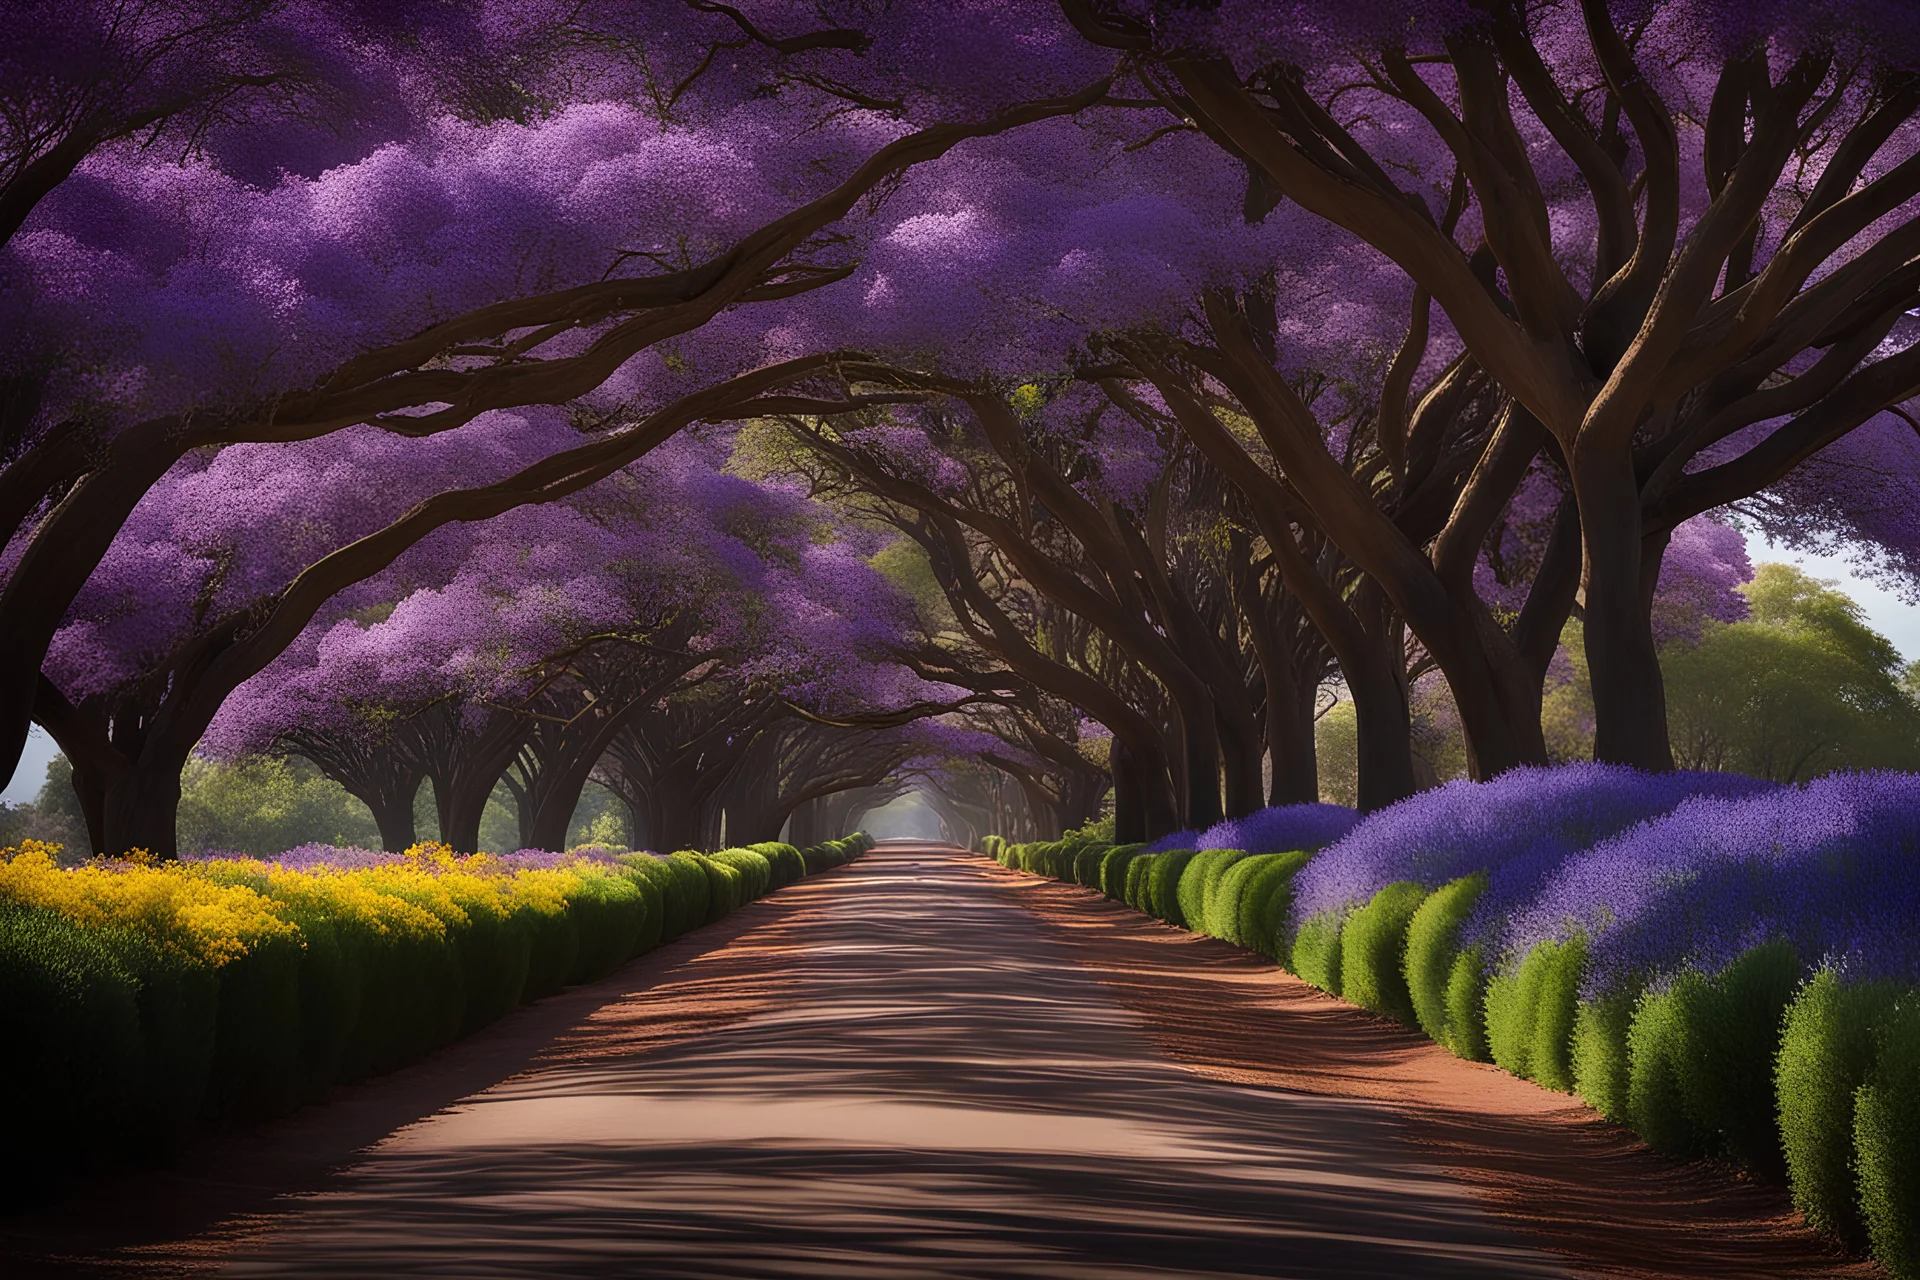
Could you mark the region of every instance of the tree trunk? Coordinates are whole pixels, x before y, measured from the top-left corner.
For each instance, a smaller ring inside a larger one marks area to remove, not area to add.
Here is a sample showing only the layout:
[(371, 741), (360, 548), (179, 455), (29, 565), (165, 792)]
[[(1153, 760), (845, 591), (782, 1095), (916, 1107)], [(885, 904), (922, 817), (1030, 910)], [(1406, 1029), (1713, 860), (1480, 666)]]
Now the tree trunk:
[(1260, 733), (1250, 714), (1221, 716), (1218, 726), (1224, 782), (1224, 816), (1236, 818), (1251, 814), (1263, 806), (1263, 782), (1261, 764), (1264, 748)]
[(479, 830), (486, 805), (491, 796), (497, 778), (485, 780), (484, 787), (478, 779), (465, 778), (451, 784), (443, 784), (439, 778), (433, 779), (441, 841), (458, 853), (467, 854), (478, 852)]
[(1116, 738), (1110, 747), (1115, 805), (1115, 841), (1124, 844), (1143, 842), (1151, 838), (1146, 798), (1140, 785), (1131, 752), (1124, 743)]
[(1643, 535), (1638, 487), (1628, 450), (1594, 445), (1573, 455), (1573, 475), (1585, 550), (1585, 640), (1595, 708), (1595, 759), (1655, 771), (1672, 770), (1673, 762), (1666, 718), (1663, 681), (1653, 637), (1642, 572)]
[(390, 852), (402, 852), (417, 842), (414, 799), (420, 779), (417, 775), (413, 780), (413, 787), (403, 797), (389, 796), (382, 790), (357, 791), (351, 792), (367, 804), (379, 829), (383, 849)]
[(1355, 615), (1350, 604), (1301, 550), (1294, 534), (1286, 493), (1275, 479), (1240, 446), (1186, 388), (1137, 352), (1133, 357), (1146, 368), (1188, 437), (1247, 498), (1260, 530), (1273, 553), (1284, 582), (1335, 655), (1354, 697), (1359, 745), (1358, 801), (1361, 812), (1369, 812), (1407, 797), (1416, 790), (1410, 744), (1410, 718), (1395, 662)]
[(1267, 594), (1262, 589), (1250, 559), (1246, 537), (1235, 535), (1230, 581), (1236, 606), (1246, 623), (1265, 690), (1264, 736), (1271, 769), (1266, 799), (1269, 806), (1318, 801), (1317, 758), (1312, 711), (1318, 686), (1303, 679), (1294, 650), (1276, 626)]
[(384, 850), (400, 853), (418, 841), (415, 802), (425, 768), (401, 763), (400, 754), (389, 750), (332, 753), (313, 741), (300, 745), (296, 752), (368, 807), (378, 827)]
[(185, 759), (161, 760), (143, 751), (141, 760), (104, 792), (102, 851), (118, 857), (138, 848), (163, 861), (177, 858), (177, 820), (181, 794), (180, 779)]
[(1319, 798), (1314, 712), (1317, 689), (1301, 682), (1290, 660), (1275, 663), (1268, 670), (1266, 728), (1272, 770), (1267, 800), (1272, 806), (1318, 802)]
[(1180, 821), (1180, 826), (1202, 829), (1216, 825), (1222, 818), (1220, 775), (1220, 745), (1216, 730), (1216, 720), (1210, 699), (1202, 705), (1190, 708), (1179, 707), (1184, 751), (1184, 812)]

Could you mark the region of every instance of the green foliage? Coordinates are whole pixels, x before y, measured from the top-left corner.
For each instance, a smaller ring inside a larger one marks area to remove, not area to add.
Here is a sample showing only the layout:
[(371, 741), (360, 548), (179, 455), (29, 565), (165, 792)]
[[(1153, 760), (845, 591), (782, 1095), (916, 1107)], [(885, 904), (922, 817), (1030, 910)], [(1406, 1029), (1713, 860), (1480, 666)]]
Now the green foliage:
[(1350, 700), (1342, 699), (1329, 708), (1315, 724), (1315, 742), (1320, 799), (1326, 803), (1356, 807), (1358, 802), (1358, 730), (1356, 709)]
[(651, 881), (636, 873), (585, 878), (570, 898), (568, 915), (577, 930), (578, 942), (573, 966), (565, 981), (576, 985), (602, 976), (658, 942), (661, 894)]
[(1187, 927), (1196, 932), (1211, 934), (1209, 907), (1215, 898), (1222, 878), (1230, 867), (1248, 856), (1247, 851), (1228, 849), (1201, 850), (1188, 864), (1182, 873), (1177, 892), (1180, 910)]
[(1282, 963), (1291, 958), (1291, 940), (1287, 935), (1294, 894), (1293, 878), (1312, 856), (1308, 850), (1262, 855), (1239, 861), (1229, 868), (1218, 891), (1218, 912), (1224, 922), (1231, 917), (1234, 942)]
[(1063, 832), (1063, 838), (1071, 841), (1098, 842), (1110, 845), (1114, 842), (1115, 832), (1115, 818), (1111, 813), (1105, 816), (1091, 820), (1080, 827)]
[(1764, 1176), (1784, 1176), (1785, 1166), (1776, 1108), (1774, 1066), (1781, 1044), (1786, 1011), (1805, 973), (1797, 952), (1789, 944), (1776, 942), (1749, 949), (1707, 983), (1698, 1009), (1703, 1022), (1690, 1044), (1693, 1051), (1685, 1084), (1689, 1108), (1723, 1154)]
[(1778, 1113), (1789, 1183), (1795, 1203), (1811, 1224), (1858, 1249), (1866, 1243), (1865, 1227), (1859, 1215), (1859, 1187), (1853, 1163), (1856, 1094), (1870, 1076), (1877, 1049), (1877, 1031), (1894, 1009), (1897, 991), (1880, 984), (1845, 985), (1836, 973), (1824, 969), (1802, 988), (1786, 1014), (1775, 1075)]
[(1151, 914), (1149, 903), (1149, 890), (1153, 868), (1162, 855), (1158, 853), (1143, 853), (1128, 863), (1124, 900), (1129, 907), (1146, 914)]
[(304, 760), (264, 757), (228, 764), (192, 757), (183, 771), (176, 835), (182, 851), (222, 850), (267, 856), (310, 842), (379, 848), (379, 831), (365, 805)]
[(1671, 644), (1661, 656), (1676, 761), (1683, 767), (1728, 770), (1793, 782), (1842, 768), (1913, 768), (1920, 764), (1920, 709), (1903, 689), (1900, 657), (1890, 642), (1867, 626), (1858, 605), (1841, 592), (1785, 564), (1762, 564), (1744, 590), (1752, 610), (1748, 621), (1709, 625), (1697, 645)]
[(1197, 854), (1192, 850), (1167, 850), (1155, 856), (1144, 887), (1145, 908), (1148, 913), (1169, 924), (1184, 927), (1185, 920), (1179, 899), (1179, 889), (1182, 873)]
[(8, 1048), (0, 1057), (0, 1085), (16, 1103), (0, 1133), (0, 1186), (12, 1197), (31, 1191), (38, 1180), (65, 1175), (110, 1144), (115, 1131), (134, 1116), (143, 1084), (143, 1051), (137, 980), (124, 964), (112, 937), (82, 928), (50, 910), (0, 904), (0, 1008), (7, 1010)]
[(1486, 876), (1478, 874), (1453, 881), (1432, 893), (1421, 902), (1408, 925), (1404, 974), (1413, 1014), (1424, 1033), (1459, 1056), (1473, 1059), (1485, 1056), (1481, 1000), (1471, 998), (1461, 1009), (1463, 1016), (1456, 1025), (1455, 1004), (1448, 998), (1459, 968), (1463, 985), (1478, 977), (1478, 954), (1465, 966), (1459, 945), (1459, 929), (1486, 887)]
[(71, 764), (63, 754), (56, 752), (47, 764), (43, 784), (35, 800), (26, 805), (0, 805), (0, 828), (4, 828), (4, 837), (0, 837), (0, 846), (16, 847), (23, 838), (61, 847), (60, 860), (67, 865), (83, 861), (92, 853), (91, 841), (78, 795), (73, 784)]
[(1088, 839), (1080, 843), (1073, 858), (1072, 881), (1077, 884), (1098, 890), (1101, 884), (1101, 869), (1106, 855), (1113, 847), (1108, 840)]
[(805, 860), (799, 849), (790, 844), (779, 842), (763, 842), (749, 847), (767, 859), (772, 870), (771, 888), (778, 889), (799, 881), (807, 874)]
[(934, 573), (924, 548), (910, 538), (897, 537), (867, 562), (897, 589), (914, 601), (919, 616), (937, 622), (953, 623), (951, 606)]
[(1223, 867), (1205, 903), (1203, 929), (1209, 935), (1234, 944), (1245, 946), (1240, 930), (1239, 909), (1249, 883), (1267, 859), (1281, 855), (1250, 855), (1238, 859)]
[(249, 1121), (286, 1112), (299, 1102), (301, 1036), (299, 982), (303, 949), (297, 940), (274, 938), (265, 941), (218, 969), (218, 1012), (206, 1101), (207, 1118), (217, 1124)]
[(711, 916), (713, 901), (713, 877), (709, 875), (705, 861), (696, 854), (689, 852), (677, 852), (664, 859), (679, 887), (683, 915), (681, 928), (668, 935), (673, 936), (707, 922)]
[(1645, 995), (1634, 1015), (1628, 1033), (1629, 1082), (1627, 1111), (1634, 1129), (1657, 1151), (1685, 1157), (1707, 1154), (1711, 1144), (1685, 1103), (1685, 1076), (1691, 1052), (1689, 1041), (1699, 1020), (1694, 1010), (1705, 982), (1695, 975), (1683, 974), (1668, 990)]
[(1340, 971), (1343, 995), (1354, 1003), (1412, 1025), (1416, 1022), (1404, 970), (1409, 925), (1427, 893), (1424, 887), (1414, 882), (1400, 882), (1383, 887), (1367, 904), (1350, 915), (1342, 931)]
[(1579, 1003), (1573, 1030), (1572, 1061), (1574, 1092), (1608, 1119), (1621, 1124), (1631, 1124), (1629, 1036), (1639, 992), (1613, 992), (1597, 999)]
[(1491, 1061), (1491, 1051), (1487, 1041), (1485, 1018), (1486, 970), (1483, 944), (1476, 943), (1455, 956), (1448, 977), (1446, 992), (1446, 1014), (1450, 1032), (1457, 1040), (1451, 1047), (1459, 1056), (1475, 1061)]
[(1856, 1096), (1854, 1131), (1861, 1209), (1875, 1258), (1897, 1280), (1920, 1280), (1920, 1148), (1920, 1006), (1910, 1001), (1887, 1017), (1880, 1030), (1877, 1060), (1871, 1075)]
[[(806, 874), (813, 875), (844, 865), (856, 859), (873, 846), (874, 840), (863, 831), (843, 838), (807, 847), (800, 851)], [(1011, 865), (1012, 847), (1002, 843), (1003, 865)]]
[(695, 859), (707, 878), (709, 889), (708, 907), (703, 923), (714, 923), (736, 910), (750, 899), (745, 874), (736, 866), (696, 852), (686, 851), (685, 856)]
[[(657, 893), (659, 919), (658, 942), (671, 941), (691, 927), (694, 916), (686, 882), (670, 860), (658, 858), (648, 853), (632, 853), (618, 856), (617, 863), (626, 873), (651, 885)], [(704, 886), (703, 872), (699, 878)]]
[(1538, 943), (1522, 961), (1517, 972), (1496, 974), (1487, 985), (1485, 1004), (1488, 1047), (1493, 1061), (1505, 1070), (1559, 1091), (1573, 1089), (1572, 1046), (1579, 982), (1585, 959), (1585, 940), (1577, 937), (1565, 941)]
[(1629, 1031), (1629, 1111), (1634, 1127), (1657, 1149), (1676, 1155), (1725, 1155), (1762, 1173), (1776, 1173), (1785, 1168), (1773, 1076), (1787, 1008), (1802, 974), (1798, 958), (1790, 947), (1778, 942), (1751, 949), (1713, 979), (1689, 971), (1676, 978), (1669, 989), (1644, 999)]
[(567, 843), (569, 848), (589, 846), (625, 851), (631, 842), (631, 818), (623, 801), (597, 783), (590, 781), (584, 786), (569, 824)]
[(714, 862), (730, 867), (740, 875), (740, 903), (759, 898), (769, 892), (774, 883), (772, 864), (766, 856), (749, 848), (730, 848), (709, 855)]
[[(283, 1114), (338, 1083), (403, 1065), (563, 983), (591, 981), (660, 941), (669, 903), (696, 921), (772, 874), (773, 860), (754, 850), (661, 859), (640, 855), (603, 868), (581, 867), (492, 878), (448, 865), (440, 872), (412, 863), (348, 874), (301, 874), (233, 860), (194, 867), (60, 870), (45, 862), (11, 861), (13, 893), (44, 893), (59, 909), (0, 898), (0, 1008), (6, 1011), (9, 1050), (0, 1059), (0, 1083), (33, 1105), (17, 1108), (0, 1134), (0, 1185), (17, 1196), (39, 1194), (96, 1163), (165, 1156), (199, 1124), (226, 1125)], [(117, 926), (78, 922), (100, 878), (144, 877), (136, 902), (205, 902), (207, 893), (228, 895), (274, 927), (235, 938), (235, 950), (192, 950), (170, 911), (201, 908), (149, 906)], [(790, 868), (800, 855), (789, 847), (778, 859)], [(855, 838), (841, 852), (865, 849)]]
[(1127, 891), (1130, 864), (1144, 853), (1145, 844), (1135, 843), (1114, 846), (1102, 855), (1098, 887), (1105, 896), (1116, 901), (1130, 902)]
[(1323, 912), (1304, 921), (1291, 945), (1291, 969), (1300, 979), (1333, 995), (1341, 994), (1341, 967), (1343, 955), (1340, 936), (1346, 916), (1337, 912)]

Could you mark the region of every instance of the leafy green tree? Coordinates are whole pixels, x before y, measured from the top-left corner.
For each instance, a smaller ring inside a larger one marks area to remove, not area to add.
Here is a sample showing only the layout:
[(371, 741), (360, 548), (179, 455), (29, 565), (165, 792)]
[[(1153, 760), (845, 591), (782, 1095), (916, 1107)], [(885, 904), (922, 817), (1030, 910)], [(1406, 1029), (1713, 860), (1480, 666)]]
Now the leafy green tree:
[(379, 831), (365, 805), (299, 758), (259, 757), (229, 764), (193, 757), (183, 771), (177, 845), (182, 852), (216, 850), (269, 856), (309, 842), (379, 848)]
[(1320, 798), (1323, 802), (1355, 807), (1358, 799), (1358, 728), (1356, 711), (1351, 700), (1342, 698), (1321, 715), (1315, 725), (1315, 741)]
[(1905, 684), (1906, 671), (1893, 644), (1868, 626), (1858, 605), (1832, 584), (1816, 580), (1788, 564), (1764, 564), (1743, 588), (1752, 612), (1745, 622), (1708, 624), (1697, 644), (1673, 643), (1663, 653), (1670, 733), (1680, 767), (1729, 770), (1782, 781), (1798, 781), (1843, 768), (1913, 768), (1920, 764), (1920, 710)]

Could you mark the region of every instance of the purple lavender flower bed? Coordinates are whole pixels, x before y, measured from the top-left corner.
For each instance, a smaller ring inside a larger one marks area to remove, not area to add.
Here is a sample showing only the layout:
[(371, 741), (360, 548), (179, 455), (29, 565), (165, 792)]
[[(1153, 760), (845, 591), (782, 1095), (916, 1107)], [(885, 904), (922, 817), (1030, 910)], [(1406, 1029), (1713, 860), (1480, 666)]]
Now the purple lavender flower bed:
[(1296, 804), (1266, 808), (1241, 818), (1226, 820), (1203, 831), (1192, 830), (1177, 832), (1147, 846), (1153, 852), (1175, 849), (1236, 849), (1254, 853), (1284, 852), (1319, 848), (1344, 837), (1360, 819), (1358, 812), (1343, 806), (1324, 804)]
[(1500, 934), (1503, 953), (1516, 958), (1542, 940), (1563, 938), (1576, 928), (1591, 938), (1583, 996), (1660, 981), (1685, 968), (1715, 974), (1746, 949), (1771, 941), (1790, 941), (1808, 967), (1833, 966), (1850, 979), (1920, 983), (1920, 776), (1894, 773), (1833, 774), (1806, 784), (1743, 797), (1701, 797), (1572, 856), (1547, 876), (1533, 900), (1508, 915)]
[(1490, 882), (1462, 935), (1477, 940), (1532, 898), (1539, 884), (1574, 853), (1697, 796), (1744, 796), (1772, 788), (1774, 784), (1737, 775), (1681, 772), (1655, 775), (1620, 766), (1584, 763), (1547, 768), (1518, 768), (1485, 783), (1454, 781), (1371, 814), (1304, 867), (1296, 880), (1294, 927), (1319, 914), (1357, 908), (1390, 883), (1410, 880), (1432, 888), (1482, 871)]

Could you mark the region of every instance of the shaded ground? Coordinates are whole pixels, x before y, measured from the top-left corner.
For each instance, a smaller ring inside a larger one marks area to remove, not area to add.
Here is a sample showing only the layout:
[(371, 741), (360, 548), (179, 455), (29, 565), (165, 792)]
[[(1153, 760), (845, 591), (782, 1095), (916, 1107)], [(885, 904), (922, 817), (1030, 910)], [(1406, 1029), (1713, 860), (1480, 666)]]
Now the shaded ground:
[(1452, 1057), (1406, 1032), (1313, 993), (1245, 953), (1148, 922), (1085, 891), (1013, 874), (971, 855), (922, 847), (879, 850), (849, 868), (787, 889), (590, 987), (541, 1003), (411, 1071), (357, 1088), (285, 1125), (208, 1144), (181, 1172), (124, 1179), (54, 1213), (0, 1227), (0, 1273), (24, 1275), (220, 1273), (235, 1276), (1409, 1276), (1544, 1277), (1588, 1271), (1669, 1276), (1852, 1275), (1787, 1220), (1779, 1197), (1660, 1160), (1561, 1098)]

